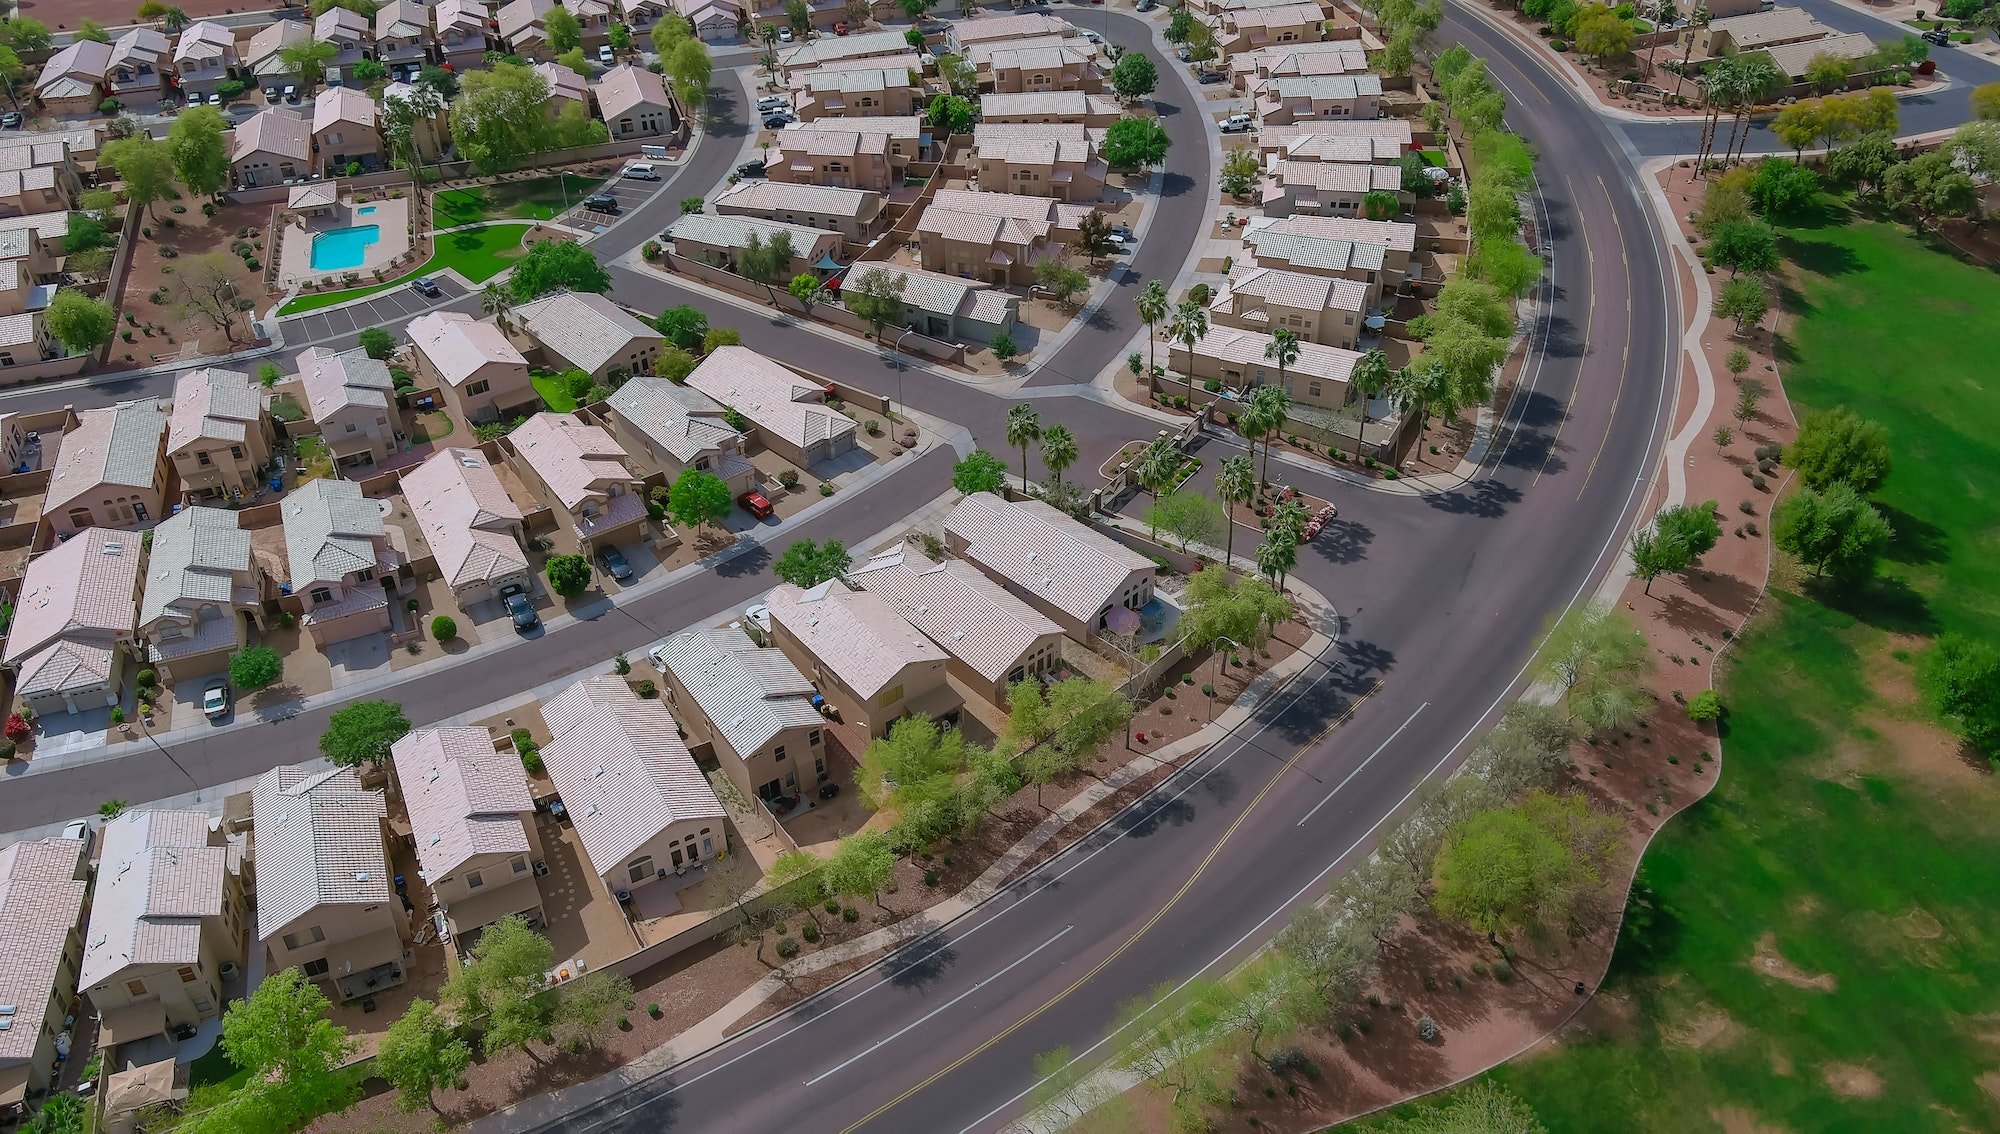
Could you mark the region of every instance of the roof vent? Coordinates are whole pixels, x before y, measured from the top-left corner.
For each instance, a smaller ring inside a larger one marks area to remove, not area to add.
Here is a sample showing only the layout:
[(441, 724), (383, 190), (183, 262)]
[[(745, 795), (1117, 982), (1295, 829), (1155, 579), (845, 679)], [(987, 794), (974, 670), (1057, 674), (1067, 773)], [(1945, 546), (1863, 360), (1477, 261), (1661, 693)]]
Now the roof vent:
[(966, 635), (962, 629), (954, 633), (954, 641), (962, 641)]
[(356, 871), (353, 876), (355, 882), (366, 882), (371, 879), (371, 875), (365, 871)]
[(598, 813), (598, 807), (594, 802), (586, 805), (584, 812), (585, 817), (594, 816)]
[(595, 778), (603, 776), (606, 772), (605, 766), (600, 763), (594, 767), (591, 773), (591, 777)]

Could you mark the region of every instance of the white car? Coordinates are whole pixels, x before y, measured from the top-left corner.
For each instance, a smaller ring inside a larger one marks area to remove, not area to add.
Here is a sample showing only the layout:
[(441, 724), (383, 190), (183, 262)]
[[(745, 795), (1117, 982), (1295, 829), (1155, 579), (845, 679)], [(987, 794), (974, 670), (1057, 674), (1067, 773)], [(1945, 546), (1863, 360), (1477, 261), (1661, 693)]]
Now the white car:
[(230, 692), (227, 680), (217, 680), (206, 687), (203, 694), (202, 705), (204, 716), (211, 720), (219, 720), (228, 714), (230, 703)]
[(597, 57), (600, 62), (608, 67), (615, 62), (615, 54), (609, 44), (600, 46), (597, 52)]
[(1224, 118), (1220, 125), (1220, 130), (1225, 133), (1237, 133), (1246, 132), (1252, 129), (1252, 118), (1249, 114), (1237, 113)]
[(794, 42), (794, 34), (788, 26), (779, 28), (778, 33), (779, 42), (788, 44)]
[(766, 113), (781, 109), (790, 110), (789, 97), (784, 95), (769, 95), (760, 98), (757, 103), (758, 111)]

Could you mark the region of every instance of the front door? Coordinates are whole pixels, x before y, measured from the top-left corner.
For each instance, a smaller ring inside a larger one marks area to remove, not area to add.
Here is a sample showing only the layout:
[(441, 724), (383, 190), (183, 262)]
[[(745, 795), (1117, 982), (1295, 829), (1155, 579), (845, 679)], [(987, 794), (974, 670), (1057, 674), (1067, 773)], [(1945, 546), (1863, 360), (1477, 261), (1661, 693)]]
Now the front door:
[(673, 847), (671, 850), (671, 857), (672, 865), (676, 873), (679, 873), (685, 865), (683, 853), (681, 847)]

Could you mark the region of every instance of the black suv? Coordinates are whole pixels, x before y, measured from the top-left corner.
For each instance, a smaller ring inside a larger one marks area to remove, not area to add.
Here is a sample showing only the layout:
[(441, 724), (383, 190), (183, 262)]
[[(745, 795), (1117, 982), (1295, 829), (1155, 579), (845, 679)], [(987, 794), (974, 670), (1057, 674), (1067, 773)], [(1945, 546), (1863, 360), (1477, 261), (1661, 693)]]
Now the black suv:
[(583, 206), (587, 210), (610, 214), (616, 214), (621, 210), (618, 201), (614, 196), (607, 193), (600, 193), (584, 199)]

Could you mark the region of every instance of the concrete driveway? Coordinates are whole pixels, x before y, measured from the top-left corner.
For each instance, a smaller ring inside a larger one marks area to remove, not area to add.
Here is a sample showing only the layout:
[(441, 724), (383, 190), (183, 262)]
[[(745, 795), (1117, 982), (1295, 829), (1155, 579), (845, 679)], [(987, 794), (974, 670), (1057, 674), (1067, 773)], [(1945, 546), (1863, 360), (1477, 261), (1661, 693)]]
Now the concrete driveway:
[(331, 668), (333, 686), (337, 688), (374, 676), (389, 673), (391, 644), (387, 633), (375, 633), (327, 646), (324, 651)]

